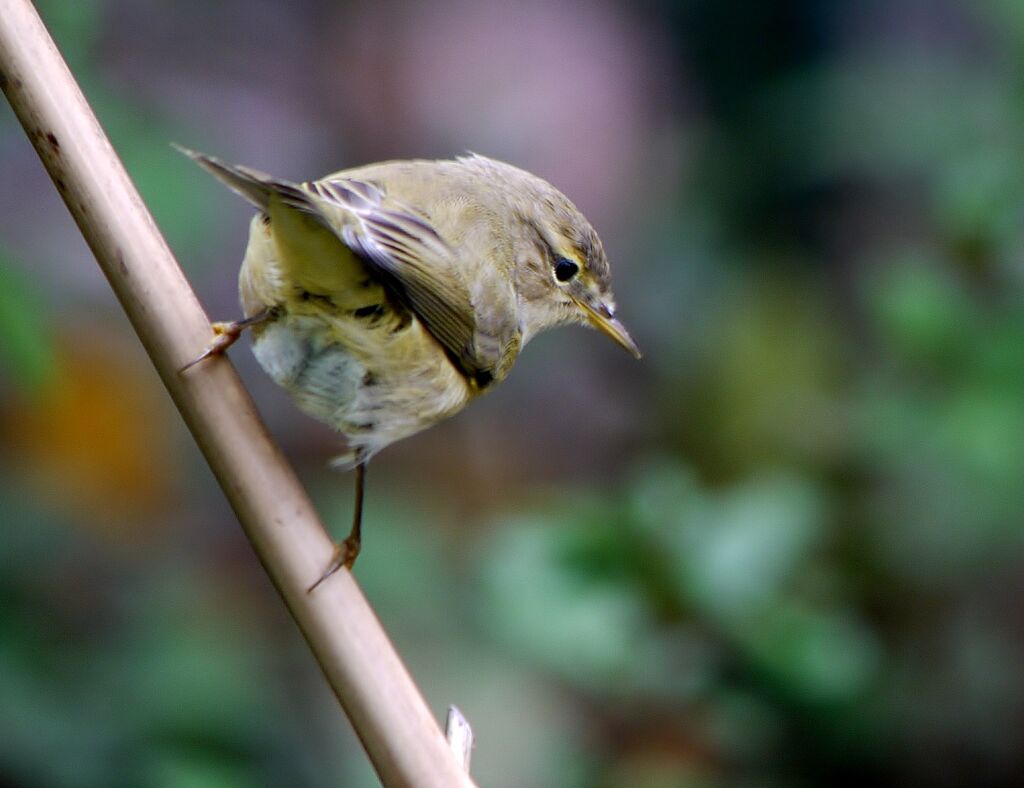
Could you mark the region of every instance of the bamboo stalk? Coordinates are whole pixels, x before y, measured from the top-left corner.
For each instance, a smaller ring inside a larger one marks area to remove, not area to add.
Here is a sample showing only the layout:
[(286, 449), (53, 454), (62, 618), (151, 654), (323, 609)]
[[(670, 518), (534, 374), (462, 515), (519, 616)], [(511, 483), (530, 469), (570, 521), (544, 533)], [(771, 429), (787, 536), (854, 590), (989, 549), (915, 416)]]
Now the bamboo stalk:
[(182, 376), (177, 371), (203, 349), (211, 337), (209, 321), (29, 0), (0, 0), (0, 85), (38, 153), (231, 504), (260, 559), (296, 621), (361, 740), (385, 786), (473, 786), (467, 772), (460, 767), (424, 701), (350, 573), (340, 570), (313, 594), (304, 593), (330, 562), (333, 546), (307, 496), (265, 428), (229, 360), (216, 358)]

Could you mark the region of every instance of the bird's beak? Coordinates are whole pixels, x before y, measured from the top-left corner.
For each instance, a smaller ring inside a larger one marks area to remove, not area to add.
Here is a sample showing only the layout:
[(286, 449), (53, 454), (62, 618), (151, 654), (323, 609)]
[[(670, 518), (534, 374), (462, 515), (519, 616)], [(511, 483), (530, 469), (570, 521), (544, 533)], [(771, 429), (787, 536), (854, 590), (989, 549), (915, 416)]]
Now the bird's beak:
[(587, 316), (592, 325), (633, 355), (636, 359), (640, 359), (642, 355), (638, 347), (622, 323), (614, 317), (612, 310), (599, 300), (595, 306), (582, 299), (574, 298), (574, 300)]

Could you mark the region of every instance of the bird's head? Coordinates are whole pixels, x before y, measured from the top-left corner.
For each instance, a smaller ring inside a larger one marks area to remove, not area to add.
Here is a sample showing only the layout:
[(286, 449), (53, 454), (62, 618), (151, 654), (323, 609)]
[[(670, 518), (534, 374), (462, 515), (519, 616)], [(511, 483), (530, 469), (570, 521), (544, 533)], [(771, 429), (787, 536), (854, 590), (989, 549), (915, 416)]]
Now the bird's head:
[(589, 222), (567, 197), (546, 181), (524, 170), (496, 160), (474, 154), (459, 159), (458, 163), (474, 175), (474, 183), (482, 185), (481, 202), (493, 204), (492, 215), (499, 217), (506, 228), (499, 234), (511, 239), (514, 284), (519, 299), (524, 343), (543, 330), (568, 323), (583, 323), (598, 329), (637, 358), (642, 355), (625, 327), (616, 317), (609, 264), (599, 237)]
[(520, 263), (521, 280), (526, 279), (521, 292), (528, 299), (528, 316), (534, 316), (537, 330), (562, 323), (583, 323), (599, 330), (637, 358), (641, 357), (640, 350), (616, 315), (610, 268), (603, 246), (596, 232), (587, 220), (568, 199), (545, 183), (548, 191), (530, 204), (528, 223), (536, 234), (532, 257), (526, 264)]

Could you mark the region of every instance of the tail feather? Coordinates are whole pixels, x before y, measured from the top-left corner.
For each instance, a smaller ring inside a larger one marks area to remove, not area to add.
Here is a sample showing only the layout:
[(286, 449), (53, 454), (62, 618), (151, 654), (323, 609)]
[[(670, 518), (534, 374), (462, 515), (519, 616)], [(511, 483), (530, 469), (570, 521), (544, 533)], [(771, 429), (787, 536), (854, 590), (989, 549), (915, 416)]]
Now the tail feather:
[(383, 295), (377, 288), (366, 289), (367, 270), (365, 264), (345, 242), (341, 234), (321, 208), (327, 201), (299, 185), (243, 166), (228, 164), (216, 158), (177, 145), (173, 146), (244, 198), (272, 220), (274, 249), (278, 262), (289, 281), (309, 293), (329, 295), (346, 308), (356, 309), (381, 302)]
[[(301, 190), (293, 184), (275, 178), (265, 173), (244, 166), (228, 164), (214, 157), (171, 143), (174, 148), (194, 161), (261, 211), (268, 212), (271, 195), (276, 192), (285, 199), (302, 195)], [(305, 208), (308, 204), (307, 200), (299, 198)]]

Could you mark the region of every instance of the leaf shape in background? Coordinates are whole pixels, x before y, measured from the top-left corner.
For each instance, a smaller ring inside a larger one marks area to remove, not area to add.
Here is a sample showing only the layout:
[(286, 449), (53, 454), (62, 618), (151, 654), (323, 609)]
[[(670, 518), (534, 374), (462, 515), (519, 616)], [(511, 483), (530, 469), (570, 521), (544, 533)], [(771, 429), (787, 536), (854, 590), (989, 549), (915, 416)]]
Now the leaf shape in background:
[(0, 252), (0, 338), (0, 377), (9, 381), (13, 389), (24, 396), (30, 396), (42, 389), (54, 379), (55, 359), (53, 342), (46, 324), (44, 300), (34, 287), (30, 279)]
[(178, 428), (165, 397), (144, 358), (142, 350), (126, 336), (92, 326), (83, 315), (64, 314), (61, 322), (76, 327), (73, 340), (56, 339), (51, 381), (33, 397), (22, 400), (12, 399), (0, 412), (1, 442), (18, 461), (10, 467), (17, 472), (22, 495), (36, 495), (49, 504), (74, 514), (74, 524), (126, 538), (136, 538), (167, 523), (162, 515), (176, 495), (181, 470), (171, 449), (172, 431)]

